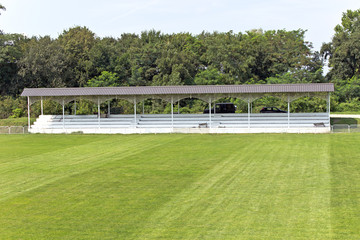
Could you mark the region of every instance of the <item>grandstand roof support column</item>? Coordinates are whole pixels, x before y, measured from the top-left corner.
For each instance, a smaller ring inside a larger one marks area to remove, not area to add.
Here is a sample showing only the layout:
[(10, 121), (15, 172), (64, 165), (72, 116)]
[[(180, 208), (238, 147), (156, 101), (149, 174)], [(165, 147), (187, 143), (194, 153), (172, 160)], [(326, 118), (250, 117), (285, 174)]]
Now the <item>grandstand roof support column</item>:
[(212, 101), (210, 96), (209, 101), (209, 127), (212, 128), (211, 111), (211, 107)]
[(214, 101), (214, 116), (215, 118), (216, 110), (216, 103)]
[(65, 110), (64, 107), (65, 103), (63, 98), (62, 104), (62, 108), (63, 122), (63, 129), (65, 129), (65, 116), (64, 118), (65, 114), (65, 112), (64, 114)]
[(110, 106), (111, 100), (109, 100), (108, 103), (108, 116), (110, 116)]
[(173, 119), (173, 95), (171, 98), (171, 122), (172, 128), (174, 128)]
[(77, 103), (75, 102), (77, 102), (75, 98), (74, 103), (74, 115), (76, 115), (77, 105)]
[(178, 114), (180, 114), (180, 100), (178, 100)]
[(43, 115), (43, 97), (41, 97), (41, 115)]
[(248, 99), (248, 128), (250, 128), (250, 113), (251, 109), (250, 104), (250, 99)]
[(142, 103), (142, 114), (144, 114), (144, 106), (145, 98)]
[(28, 109), (28, 130), (30, 130), (30, 97), (29, 96), (27, 97), (28, 103), (28, 107), (27, 105)]
[(288, 128), (290, 128), (290, 96), (288, 96), (288, 100), (287, 101), (288, 105), (287, 109), (288, 107), (287, 112), (288, 124)]
[(137, 107), (136, 96), (134, 96), (134, 126), (136, 129), (137, 125), (137, 120), (136, 109)]
[(327, 111), (329, 119), (330, 117), (330, 110), (331, 112), (330, 107), (331, 102), (330, 99), (330, 94), (331, 94), (329, 91), (327, 98)]
[(98, 96), (98, 127), (100, 130), (100, 115), (101, 117), (100, 108), (100, 100)]

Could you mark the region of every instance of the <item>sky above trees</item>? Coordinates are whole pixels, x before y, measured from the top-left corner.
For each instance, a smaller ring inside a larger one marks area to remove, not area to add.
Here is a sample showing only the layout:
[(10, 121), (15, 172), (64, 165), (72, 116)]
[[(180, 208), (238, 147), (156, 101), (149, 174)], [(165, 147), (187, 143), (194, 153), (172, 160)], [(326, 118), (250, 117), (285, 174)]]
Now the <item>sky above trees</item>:
[(105, 0), (101, 1), (89, 0), (64, 0), (60, 1), (32, 0), (1, 0), (1, 4), (7, 8), (1, 13), (0, 29), (7, 33), (23, 33), (29, 37), (49, 35), (54, 38), (58, 37), (64, 30), (76, 26), (86, 26), (101, 37), (109, 36), (118, 37), (123, 33), (138, 33), (142, 31), (154, 29), (166, 33), (188, 32), (194, 34), (198, 34), (204, 31), (214, 32), (212, 31), (226, 32), (232, 30), (236, 32), (242, 32), (253, 29), (275, 30), (279, 29), (294, 30), (301, 28), (307, 30), (306, 40), (313, 42), (314, 50), (319, 51), (322, 43), (331, 41), (334, 31), (334, 27), (339, 23), (342, 13), (349, 9), (360, 9), (360, 2), (356, 0), (256, 0), (251, 1), (239, 0), (185, 0), (179, 1), (157, 0)]

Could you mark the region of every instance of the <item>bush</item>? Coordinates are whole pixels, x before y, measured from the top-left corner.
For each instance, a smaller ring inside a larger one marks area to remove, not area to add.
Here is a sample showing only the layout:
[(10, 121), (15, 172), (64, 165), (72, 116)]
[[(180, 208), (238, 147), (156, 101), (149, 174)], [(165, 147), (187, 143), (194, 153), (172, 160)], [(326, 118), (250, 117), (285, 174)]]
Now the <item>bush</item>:
[(97, 111), (97, 107), (96, 106), (93, 102), (86, 100), (79, 100), (81, 101), (77, 101), (77, 109), (76, 111), (77, 115), (90, 115)]
[(20, 110), (16, 110), (17, 114), (19, 114), (26, 115), (27, 111), (27, 104), (26, 99), (22, 98), (15, 98), (8, 96), (3, 96), (5, 97), (0, 97), (0, 117), (1, 119), (5, 119), (15, 114), (14, 112), (16, 108)]
[(190, 109), (187, 107), (182, 107), (181, 109), (180, 107), (180, 112), (181, 114), (186, 113), (191, 113)]
[(337, 105), (336, 110), (338, 112), (359, 112), (360, 110), (360, 103), (359, 98), (355, 98), (350, 100), (349, 100), (345, 102), (341, 103)]
[(18, 108), (15, 109), (11, 112), (14, 114), (9, 117), (13, 118), (19, 118), (24, 116), (24, 111), (22, 109)]

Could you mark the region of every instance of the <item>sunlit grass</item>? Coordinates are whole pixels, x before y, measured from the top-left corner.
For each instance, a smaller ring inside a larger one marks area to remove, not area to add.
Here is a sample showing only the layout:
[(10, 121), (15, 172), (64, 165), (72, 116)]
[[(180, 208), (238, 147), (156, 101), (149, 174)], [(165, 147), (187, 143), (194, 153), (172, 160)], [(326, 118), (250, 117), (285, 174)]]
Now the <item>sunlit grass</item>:
[[(19, 118), (14, 118), (0, 119), (0, 126), (27, 126), (28, 124), (28, 118), (26, 117), (23, 117)], [(35, 118), (31, 118), (31, 124), (33, 124), (36, 119)]]
[(282, 134), (226, 135), (173, 135), (34, 135), (0, 136), (0, 239), (360, 239), (360, 234), (360, 134), (310, 135)]

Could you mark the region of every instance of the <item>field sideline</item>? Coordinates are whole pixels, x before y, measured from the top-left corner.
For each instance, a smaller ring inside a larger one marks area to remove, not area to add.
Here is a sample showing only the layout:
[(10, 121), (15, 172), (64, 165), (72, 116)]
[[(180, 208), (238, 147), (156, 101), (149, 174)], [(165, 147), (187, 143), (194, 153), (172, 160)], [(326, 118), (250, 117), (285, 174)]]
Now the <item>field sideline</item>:
[(0, 239), (325, 239), (360, 239), (360, 134), (279, 134), (201, 135), (169, 134), (159, 135), (31, 135), (0, 135)]

